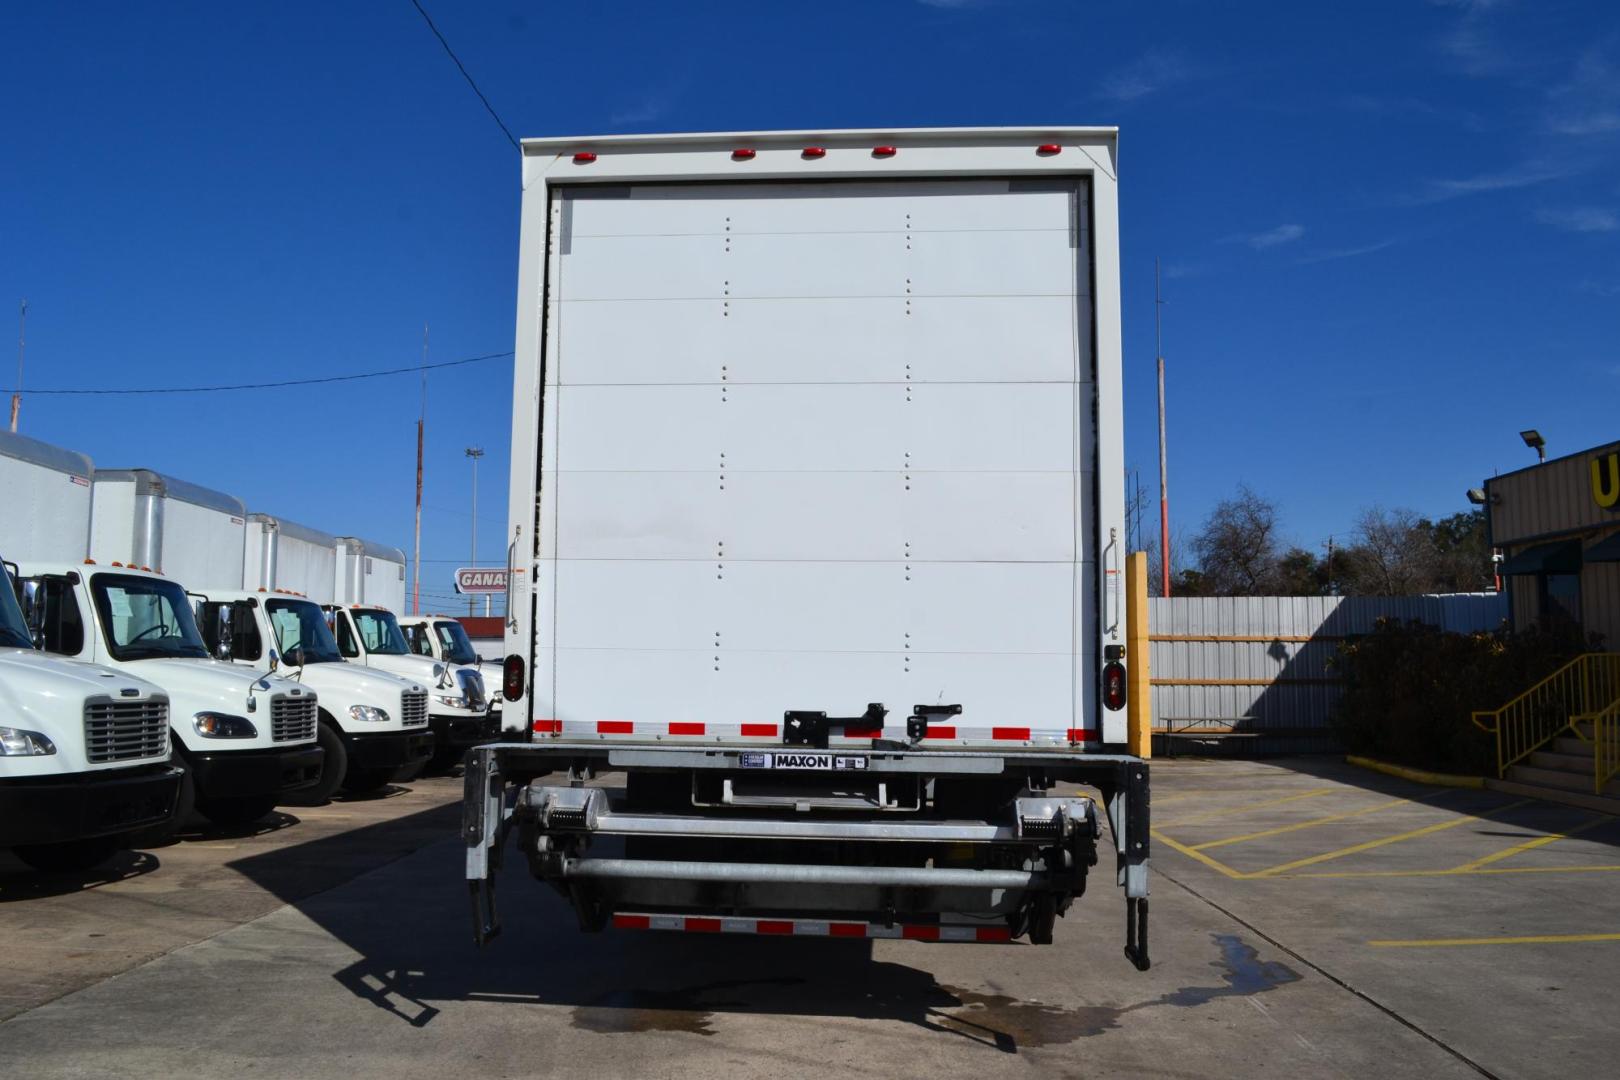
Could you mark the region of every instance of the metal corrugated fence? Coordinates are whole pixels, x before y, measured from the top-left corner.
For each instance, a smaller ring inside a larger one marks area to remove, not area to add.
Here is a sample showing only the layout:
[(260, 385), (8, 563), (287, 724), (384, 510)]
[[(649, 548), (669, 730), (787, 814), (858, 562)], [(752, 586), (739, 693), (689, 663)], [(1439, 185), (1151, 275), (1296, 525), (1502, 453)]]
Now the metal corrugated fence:
[[(1507, 598), (1499, 594), (1458, 594), (1411, 597), (1177, 597), (1149, 600), (1153, 726), (1156, 731), (1239, 732), (1244, 738), (1221, 741), (1226, 749), (1242, 753), (1310, 752), (1335, 749), (1328, 718), (1340, 688), (1327, 663), (1345, 637), (1370, 632), (1379, 619), (1416, 620), (1454, 631), (1495, 630), (1508, 616)], [(1156, 739), (1156, 752), (1173, 751), (1167, 741)]]

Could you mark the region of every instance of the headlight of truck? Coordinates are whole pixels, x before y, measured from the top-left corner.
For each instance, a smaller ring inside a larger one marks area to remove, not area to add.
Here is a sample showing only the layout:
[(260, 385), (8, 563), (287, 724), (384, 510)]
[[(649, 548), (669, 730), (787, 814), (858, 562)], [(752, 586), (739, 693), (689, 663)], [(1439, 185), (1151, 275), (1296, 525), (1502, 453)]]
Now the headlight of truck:
[(202, 712), (194, 716), (194, 728), (203, 737), (227, 739), (255, 737), (257, 733), (254, 724), (246, 718), (227, 714), (211, 712)]
[(467, 700), (465, 696), (438, 696), (437, 700), (447, 706), (454, 708), (465, 709), (469, 708)]
[(0, 726), (0, 756), (36, 756), (52, 755), (57, 752), (54, 744), (46, 736), (39, 732), (17, 728)]
[(349, 712), (350, 718), (358, 722), (375, 723), (386, 723), (391, 719), (386, 710), (372, 706), (356, 704), (350, 707)]

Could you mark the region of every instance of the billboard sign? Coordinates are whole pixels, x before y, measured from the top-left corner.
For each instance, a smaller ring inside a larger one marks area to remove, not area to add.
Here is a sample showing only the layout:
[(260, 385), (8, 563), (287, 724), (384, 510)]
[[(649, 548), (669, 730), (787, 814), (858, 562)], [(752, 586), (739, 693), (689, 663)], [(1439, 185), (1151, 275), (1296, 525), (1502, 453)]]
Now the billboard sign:
[(507, 589), (508, 573), (505, 568), (460, 568), (455, 573), (455, 586), (457, 594), (472, 595), (504, 594)]

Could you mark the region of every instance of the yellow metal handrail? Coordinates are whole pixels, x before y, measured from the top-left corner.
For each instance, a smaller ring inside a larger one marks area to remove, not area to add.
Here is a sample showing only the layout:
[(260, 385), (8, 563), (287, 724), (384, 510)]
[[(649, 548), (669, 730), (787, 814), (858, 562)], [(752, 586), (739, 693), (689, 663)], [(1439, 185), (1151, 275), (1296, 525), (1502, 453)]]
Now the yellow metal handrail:
[(1610, 712), (1613, 705), (1620, 704), (1620, 653), (1587, 653), (1575, 658), (1500, 708), (1473, 712), (1472, 719), (1479, 728), (1496, 735), (1498, 776), (1504, 776), (1508, 768), (1569, 729), (1583, 739), (1587, 737), (1576, 722)]
[(1593, 716), (1594, 774), (1594, 793), (1601, 795), (1606, 784), (1620, 772), (1620, 700), (1616, 700), (1605, 709)]

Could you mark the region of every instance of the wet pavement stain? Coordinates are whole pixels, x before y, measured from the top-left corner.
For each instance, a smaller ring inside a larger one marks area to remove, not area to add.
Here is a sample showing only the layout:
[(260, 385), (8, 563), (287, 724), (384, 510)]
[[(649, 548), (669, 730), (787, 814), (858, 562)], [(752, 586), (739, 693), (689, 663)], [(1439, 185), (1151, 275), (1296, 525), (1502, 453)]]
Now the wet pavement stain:
[(958, 1004), (951, 1012), (937, 1012), (933, 1019), (937, 1025), (967, 1036), (992, 1043), (1004, 1052), (1015, 1053), (1021, 1048), (1070, 1043), (1119, 1026), (1119, 1017), (1129, 1009), (1105, 1006), (1084, 1006), (1066, 1007), (1016, 999), (1006, 995), (978, 993), (941, 984), (940, 989), (957, 999)]
[(829, 985), (821, 980), (792, 977), (723, 981), (669, 990), (624, 989), (607, 992), (572, 1010), (574, 1028), (605, 1034), (664, 1031), (710, 1036), (716, 1034), (714, 1022), (717, 1012), (843, 1016), (904, 1022), (968, 1038), (1012, 1054), (1024, 1049), (1068, 1044), (1118, 1028), (1125, 1014), (1158, 1007), (1197, 1008), (1219, 998), (1259, 995), (1300, 980), (1300, 974), (1281, 962), (1260, 960), (1257, 950), (1235, 935), (1210, 935), (1219, 955), (1209, 965), (1221, 973), (1221, 985), (1183, 987), (1131, 1005), (1059, 1005), (938, 984), (924, 973), (901, 965), (873, 964), (863, 986)]
[(715, 1011), (752, 1012), (748, 1002), (710, 998), (717, 992), (753, 987), (802, 983), (801, 979), (784, 978), (757, 980), (732, 980), (666, 991), (632, 989), (610, 991), (573, 1010), (572, 1027), (604, 1034), (617, 1034), (653, 1031), (680, 1032), (708, 1036), (715, 1034), (712, 1024)]
[(1019, 1049), (1072, 1042), (1118, 1028), (1122, 1016), (1135, 1011), (1164, 1006), (1187, 1008), (1199, 1007), (1217, 998), (1256, 995), (1299, 980), (1301, 976), (1283, 963), (1259, 960), (1257, 950), (1235, 935), (1211, 935), (1221, 955), (1210, 964), (1222, 972), (1223, 986), (1183, 987), (1156, 998), (1126, 1006), (1062, 1006), (1023, 1001), (1004, 995), (982, 994), (947, 986), (939, 988), (957, 999), (957, 1007), (935, 1013), (936, 1025), (991, 1043), (1005, 1052), (1016, 1053)]

